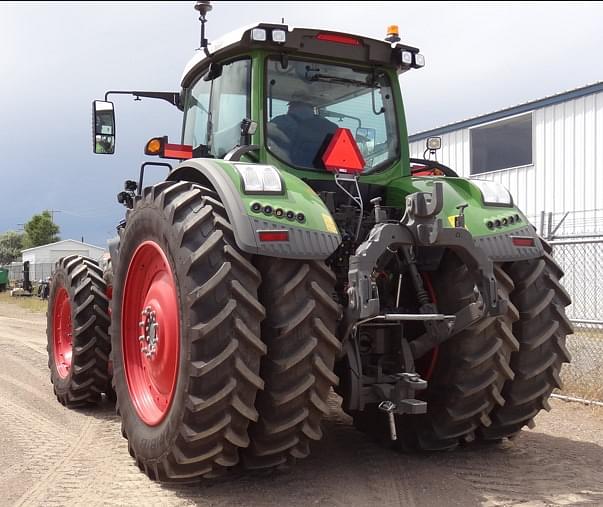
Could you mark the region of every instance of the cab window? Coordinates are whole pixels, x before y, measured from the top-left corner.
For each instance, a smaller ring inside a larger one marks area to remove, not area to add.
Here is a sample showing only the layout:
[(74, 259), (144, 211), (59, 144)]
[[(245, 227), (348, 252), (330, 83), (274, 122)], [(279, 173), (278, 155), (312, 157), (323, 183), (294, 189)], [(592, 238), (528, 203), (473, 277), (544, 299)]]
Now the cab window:
[(190, 145), (195, 149), (203, 146), (211, 157), (223, 158), (229, 151), (240, 143), (240, 131), (241, 121), (250, 116), (250, 71), (251, 67), (249, 59), (243, 59), (224, 64), (219, 67), (213, 67), (199, 78), (197, 82), (190, 88), (186, 96), (183, 142)]
[(270, 58), (267, 63), (266, 118), (267, 147), (274, 155), (292, 166), (306, 169), (323, 170), (321, 157), (331, 137), (338, 128), (346, 128), (351, 131), (365, 160), (365, 172), (373, 171), (397, 159), (399, 151), (399, 139), (391, 84), (387, 75), (379, 69), (357, 69), (345, 66), (290, 58), (284, 65), (280, 58)]

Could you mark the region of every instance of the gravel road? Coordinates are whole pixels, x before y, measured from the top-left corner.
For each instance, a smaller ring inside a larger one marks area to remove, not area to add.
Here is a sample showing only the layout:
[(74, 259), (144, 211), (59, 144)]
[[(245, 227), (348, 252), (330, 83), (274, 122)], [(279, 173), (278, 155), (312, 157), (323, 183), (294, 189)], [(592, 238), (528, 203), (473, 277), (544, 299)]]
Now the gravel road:
[(331, 401), (331, 414), (325, 424), (325, 437), (310, 457), (288, 471), (247, 474), (212, 483), (174, 487), (154, 483), (139, 471), (129, 456), (113, 406), (107, 402), (99, 408), (86, 410), (68, 410), (61, 406), (52, 394), (46, 362), (45, 318), (8, 304), (0, 304), (0, 352), (4, 360), (0, 377), (0, 505), (139, 505), (292, 506), (322, 505), (329, 506), (439, 506), (496, 506), (603, 505), (603, 410), (554, 400), (552, 412), (538, 415), (536, 430), (523, 432), (515, 441), (495, 446), (432, 455), (403, 455), (381, 448), (353, 429), (348, 418), (339, 409), (335, 397)]

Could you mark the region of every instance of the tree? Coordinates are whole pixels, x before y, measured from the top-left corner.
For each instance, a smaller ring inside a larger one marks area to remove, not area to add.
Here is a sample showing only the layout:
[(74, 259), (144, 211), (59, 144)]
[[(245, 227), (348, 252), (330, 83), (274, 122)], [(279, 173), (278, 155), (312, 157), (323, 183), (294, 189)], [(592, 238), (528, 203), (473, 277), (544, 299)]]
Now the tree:
[(24, 235), (13, 231), (9, 231), (3, 234), (0, 234), (0, 265), (10, 264), (12, 262), (19, 259), (21, 255), (21, 251), (23, 248), (23, 243)]
[(49, 211), (46, 210), (39, 214), (34, 215), (24, 226), (25, 233), (24, 246), (25, 248), (29, 248), (39, 246), (58, 241), (59, 227), (53, 222), (52, 217)]

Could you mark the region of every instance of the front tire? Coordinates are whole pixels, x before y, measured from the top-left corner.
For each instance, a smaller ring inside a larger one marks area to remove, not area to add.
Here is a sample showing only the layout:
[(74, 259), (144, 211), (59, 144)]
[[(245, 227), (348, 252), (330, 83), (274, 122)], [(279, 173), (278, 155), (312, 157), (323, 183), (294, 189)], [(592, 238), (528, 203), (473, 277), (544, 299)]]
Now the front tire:
[(102, 272), (95, 261), (85, 257), (73, 255), (58, 260), (50, 286), (47, 320), (47, 349), (49, 357), (48, 363), (55, 395), (61, 404), (71, 407), (81, 406), (99, 401), (102, 393), (108, 391), (109, 385), (108, 360), (111, 346), (108, 332), (110, 320), (108, 311), (109, 301), (106, 295), (106, 287), (102, 277)]
[(260, 276), (247, 257), (238, 250), (223, 207), (212, 191), (188, 182), (164, 182), (147, 189), (127, 217), (127, 224), (121, 238), (118, 264), (114, 266), (113, 319), (112, 329), (114, 380), (118, 409), (122, 419), (122, 432), (128, 440), (129, 451), (141, 469), (152, 479), (163, 481), (189, 481), (198, 477), (218, 475), (239, 462), (239, 449), (248, 446), (247, 426), (258, 418), (254, 405), (257, 390), (264, 387), (259, 375), (260, 358), (267, 351), (259, 336), (264, 310), (257, 298)]

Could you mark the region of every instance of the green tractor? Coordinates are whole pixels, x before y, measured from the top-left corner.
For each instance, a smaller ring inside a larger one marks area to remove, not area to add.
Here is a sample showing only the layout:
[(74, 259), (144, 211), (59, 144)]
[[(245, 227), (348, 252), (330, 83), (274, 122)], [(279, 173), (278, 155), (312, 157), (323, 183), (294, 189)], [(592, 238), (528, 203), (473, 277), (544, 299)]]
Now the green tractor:
[[(176, 144), (161, 136), (148, 141), (144, 153), (176, 162), (144, 162), (137, 181), (128, 180), (118, 199), (127, 209), (116, 238), (109, 242), (110, 259), (102, 265), (75, 255), (59, 261), (51, 286), (48, 323), (49, 365), (57, 399), (69, 407), (97, 402), (105, 392), (115, 398), (130, 453), (147, 476), (160, 481), (184, 481), (221, 475), (234, 468), (275, 468), (309, 455), (311, 442), (322, 439), (321, 420), (327, 412), (332, 388), (342, 399), (342, 407), (359, 430), (401, 450), (446, 450), (475, 441), (496, 441), (515, 435), (545, 407), (552, 390), (560, 386), (560, 367), (570, 359), (564, 342), (571, 329), (564, 310), (571, 300), (558, 282), (563, 273), (505, 187), (489, 181), (459, 178), (454, 171), (432, 160), (410, 160), (399, 75), (425, 65), (418, 49), (402, 44), (393, 26), (385, 41), (336, 32), (263, 23), (231, 33), (209, 45), (203, 33), (209, 2), (197, 2), (201, 23), (201, 47), (184, 70), (180, 92), (114, 91), (94, 103), (94, 151), (107, 154), (115, 150), (115, 116), (109, 95), (119, 93), (164, 100), (183, 111), (182, 139)], [(164, 182), (144, 187), (144, 171), (155, 164), (170, 169)], [(430, 139), (428, 149), (437, 150), (438, 139)]]

